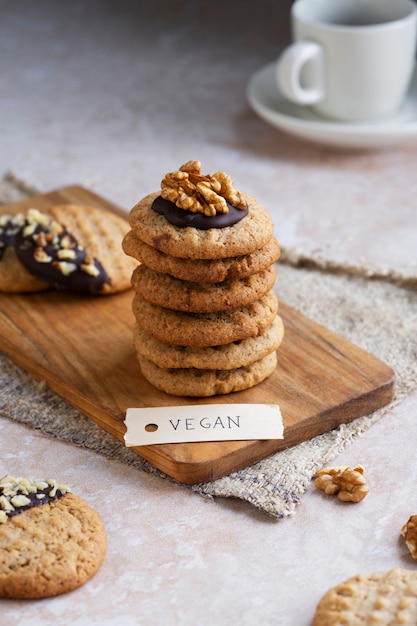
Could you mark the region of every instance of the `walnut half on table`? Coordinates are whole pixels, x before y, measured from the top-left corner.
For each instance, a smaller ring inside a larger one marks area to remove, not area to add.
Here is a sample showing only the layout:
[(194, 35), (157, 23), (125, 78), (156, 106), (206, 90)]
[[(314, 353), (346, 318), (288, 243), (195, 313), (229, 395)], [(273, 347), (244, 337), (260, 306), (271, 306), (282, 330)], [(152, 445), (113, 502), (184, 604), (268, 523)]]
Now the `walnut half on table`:
[(316, 472), (315, 476), (314, 485), (329, 495), (336, 495), (342, 501), (358, 502), (364, 499), (369, 492), (369, 488), (364, 477), (364, 469), (360, 464), (352, 468), (347, 466), (333, 467), (335, 468), (327, 467)]
[(401, 533), (410, 552), (411, 556), (415, 559), (417, 559), (417, 515), (412, 515), (407, 522), (402, 528)]

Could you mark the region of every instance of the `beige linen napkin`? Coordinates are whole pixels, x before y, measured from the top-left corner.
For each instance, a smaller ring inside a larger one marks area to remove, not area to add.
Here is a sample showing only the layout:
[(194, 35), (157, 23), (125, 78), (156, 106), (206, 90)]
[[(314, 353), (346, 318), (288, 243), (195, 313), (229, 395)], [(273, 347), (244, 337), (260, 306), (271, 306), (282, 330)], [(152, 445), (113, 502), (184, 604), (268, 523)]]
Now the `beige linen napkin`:
[[(395, 398), (389, 406), (285, 451), (277, 453), (249, 467), (212, 482), (186, 487), (206, 496), (240, 498), (278, 519), (293, 514), (316, 470), (326, 464), (410, 392), (417, 383), (417, 292), (413, 289), (417, 281), (388, 271), (383, 276), (369, 278), (366, 267), (335, 267), (304, 258), (294, 252), (284, 251), (279, 267), (276, 289), (279, 298), (303, 313), (382, 359), (394, 369), (397, 379)], [(0, 356), (0, 417), (13, 419), (52, 436), (95, 451), (105, 456), (173, 481), (78, 412), (65, 401), (33, 379), (5, 357)], [(0, 182), (0, 201), (9, 202), (30, 196), (33, 191), (11, 174)]]

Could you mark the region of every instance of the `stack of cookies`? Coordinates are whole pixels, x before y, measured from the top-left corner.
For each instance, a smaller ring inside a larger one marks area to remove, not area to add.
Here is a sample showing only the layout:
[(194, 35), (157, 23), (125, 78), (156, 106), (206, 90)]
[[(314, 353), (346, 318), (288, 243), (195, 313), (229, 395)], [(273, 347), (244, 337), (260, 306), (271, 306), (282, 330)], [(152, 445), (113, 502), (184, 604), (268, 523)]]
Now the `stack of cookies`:
[(278, 243), (273, 236), (273, 223), (267, 211), (253, 198), (234, 189), (230, 177), (223, 172), (202, 176), (199, 161), (190, 161), (175, 172), (167, 174), (161, 184), (161, 191), (147, 196), (134, 206), (129, 215), (130, 230), (123, 240), (123, 248), (126, 254), (141, 262), (132, 274), (132, 285), (135, 292), (133, 310), (136, 320), (134, 342), (142, 375), (158, 389), (177, 396), (209, 396), (247, 389), (269, 377), (276, 367), (276, 351), (283, 338), (283, 323), (277, 314), (278, 302), (273, 290), (276, 274), (274, 263), (278, 260), (280, 252)]

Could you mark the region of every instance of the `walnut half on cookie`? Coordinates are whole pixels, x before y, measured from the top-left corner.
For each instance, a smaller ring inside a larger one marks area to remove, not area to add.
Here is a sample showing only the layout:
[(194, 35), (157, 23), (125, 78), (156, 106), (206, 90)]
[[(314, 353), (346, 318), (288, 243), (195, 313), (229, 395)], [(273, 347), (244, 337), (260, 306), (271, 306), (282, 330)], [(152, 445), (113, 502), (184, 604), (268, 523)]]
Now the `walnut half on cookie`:
[(246, 201), (240, 192), (234, 189), (232, 179), (224, 171), (206, 175), (201, 174), (201, 166), (199, 161), (188, 161), (176, 171), (166, 174), (161, 183), (161, 196), (165, 199), (170, 201), (180, 208), (193, 212), (198, 212), (208, 216), (213, 216), (219, 213), (228, 213), (227, 203), (241, 210), (246, 210)]

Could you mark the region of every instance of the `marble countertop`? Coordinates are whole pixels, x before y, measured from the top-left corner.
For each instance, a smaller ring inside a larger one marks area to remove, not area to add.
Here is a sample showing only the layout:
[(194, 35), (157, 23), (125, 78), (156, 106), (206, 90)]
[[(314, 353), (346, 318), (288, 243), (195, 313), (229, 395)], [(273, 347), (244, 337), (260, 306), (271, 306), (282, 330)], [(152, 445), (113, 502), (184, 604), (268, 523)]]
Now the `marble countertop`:
[[(82, 184), (128, 210), (138, 199), (158, 188), (163, 175), (190, 159), (200, 159), (203, 171), (227, 170), (238, 187), (257, 197), (272, 213), (279, 242), (288, 250), (342, 264), (363, 264), (380, 272), (388, 268), (407, 274), (416, 272), (417, 194), (417, 144), (410, 143), (376, 151), (337, 150), (302, 141), (266, 125), (249, 109), (244, 92), (252, 73), (275, 58), (288, 40), (288, 2), (222, 2), (97, 0), (66, 3), (0, 0), (0, 116), (2, 128), (0, 175), (10, 171), (43, 192), (68, 184)], [(100, 512), (108, 534), (107, 558), (96, 576), (83, 587), (66, 596), (35, 602), (0, 601), (1, 620), (16, 626), (58, 624), (221, 626), (264, 624), (287, 626), (309, 626), (318, 600), (328, 588), (357, 572), (416, 566), (400, 537), (401, 527), (416, 510), (414, 477), (416, 473), (417, 393), (413, 393), (336, 458), (334, 464), (365, 465), (372, 493), (358, 506), (346, 506), (322, 495), (310, 486), (294, 516), (277, 521), (239, 501), (204, 499), (187, 489), (51, 438), (8, 420), (0, 419), (0, 473), (54, 476), (66, 482)]]

